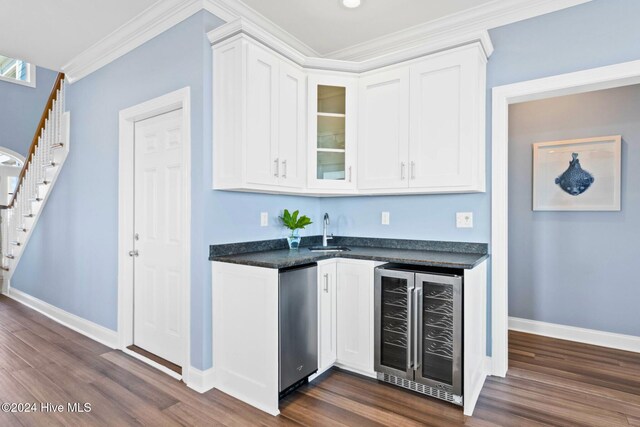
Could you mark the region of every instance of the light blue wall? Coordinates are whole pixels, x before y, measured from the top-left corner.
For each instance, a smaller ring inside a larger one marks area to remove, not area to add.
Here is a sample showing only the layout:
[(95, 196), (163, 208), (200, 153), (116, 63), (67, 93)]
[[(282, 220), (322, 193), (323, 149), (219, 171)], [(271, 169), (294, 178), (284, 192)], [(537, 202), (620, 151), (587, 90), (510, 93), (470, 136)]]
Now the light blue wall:
[[(475, 195), (390, 197), (323, 199), (215, 192), (210, 190), (211, 164), (211, 52), (204, 33), (221, 22), (205, 12), (201, 12), (70, 87), (68, 106), (72, 113), (72, 150), (67, 162), (13, 280), (12, 285), (52, 304), (112, 329), (116, 328), (118, 110), (185, 86), (192, 87), (192, 231), (192, 365), (201, 369), (211, 367), (211, 345), (210, 266), (207, 257), (209, 243), (267, 239), (284, 235), (275, 222), (275, 217), (283, 207), (298, 208), (317, 217), (326, 210), (336, 219), (334, 232), (342, 234), (488, 242), (490, 237), (490, 192)], [(488, 64), (488, 94), (493, 86), (640, 58), (640, 27), (635, 24), (640, 13), (640, 2), (632, 0), (596, 0), (588, 4), (492, 30), (491, 34), (496, 50)], [(472, 230), (456, 230), (454, 216), (455, 211), (474, 211), (476, 227)], [(273, 219), (270, 227), (258, 227), (260, 211), (268, 211)], [(381, 210), (391, 211), (391, 226), (378, 225)], [(308, 234), (319, 232), (319, 224), (313, 224)], [(490, 95), (487, 135), (490, 136)], [(491, 144), (488, 136), (488, 155)]]
[(5, 81), (0, 81), (0, 147), (5, 147), (26, 156), (55, 80), (57, 73), (47, 69), (37, 67), (36, 74), (36, 87), (34, 88)]
[[(107, 66), (68, 87), (67, 110), (71, 112), (71, 147), (70, 154), (12, 280), (12, 286), (60, 308), (113, 330), (117, 330), (118, 114), (120, 110), (186, 86), (191, 86), (192, 166), (192, 366), (201, 369), (211, 367), (211, 275), (208, 254), (210, 244), (242, 240), (259, 240), (283, 236), (274, 219), (283, 207), (295, 207), (315, 215), (319, 203), (318, 199), (215, 192), (211, 190), (211, 49), (205, 33), (221, 24), (220, 20), (206, 12), (200, 12)], [(271, 227), (258, 227), (261, 211), (269, 211), (271, 218)]]
[[(640, 174), (640, 85), (514, 105), (510, 107), (509, 162), (510, 166), (509, 179), (510, 240), (509, 259), (509, 312), (510, 316), (623, 334), (640, 336), (640, 322), (638, 318), (638, 302), (640, 298), (636, 267), (637, 244), (635, 236), (640, 236), (640, 193), (637, 189)], [(538, 142), (611, 135), (623, 135), (622, 212), (532, 212), (532, 144)]]
[[(640, 59), (640, 26), (637, 21), (640, 14), (640, 2), (633, 0), (595, 0), (585, 4), (491, 30), (490, 34), (495, 50), (488, 63), (487, 76), (487, 169), (488, 193), (477, 195), (378, 197), (362, 198), (331, 199), (322, 202), (322, 210), (340, 218), (339, 233), (347, 235), (406, 237), (421, 239), (470, 240), (481, 242), (490, 242), (491, 178), (491, 89), (497, 86), (627, 61)], [(455, 212), (473, 211), (475, 228), (471, 230), (460, 230), (455, 227)], [(380, 226), (380, 214), (383, 210), (391, 212), (391, 226)], [(491, 333), (490, 303), (489, 299), (488, 327)], [(487, 344), (491, 352), (491, 336)], [(635, 295), (640, 300), (640, 289)]]

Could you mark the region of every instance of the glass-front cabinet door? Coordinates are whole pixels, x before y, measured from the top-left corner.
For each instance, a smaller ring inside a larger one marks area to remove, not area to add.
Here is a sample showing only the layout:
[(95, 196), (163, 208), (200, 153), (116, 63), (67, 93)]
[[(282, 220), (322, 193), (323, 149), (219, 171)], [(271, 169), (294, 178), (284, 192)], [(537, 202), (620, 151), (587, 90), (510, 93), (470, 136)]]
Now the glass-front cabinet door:
[(313, 188), (340, 189), (355, 189), (356, 167), (355, 161), (356, 157), (356, 99), (357, 81), (350, 77), (340, 77), (318, 74), (309, 76), (309, 166), (309, 186)]
[(415, 366), (415, 381), (460, 396), (462, 392), (462, 277), (453, 275), (448, 276), (440, 275), (416, 274), (417, 316), (417, 335), (419, 339), (417, 343), (417, 362)]
[(389, 374), (406, 379), (413, 380), (413, 347), (412, 342), (414, 334), (413, 307), (414, 273), (386, 270), (376, 270), (375, 283), (375, 335), (374, 358), (375, 371)]

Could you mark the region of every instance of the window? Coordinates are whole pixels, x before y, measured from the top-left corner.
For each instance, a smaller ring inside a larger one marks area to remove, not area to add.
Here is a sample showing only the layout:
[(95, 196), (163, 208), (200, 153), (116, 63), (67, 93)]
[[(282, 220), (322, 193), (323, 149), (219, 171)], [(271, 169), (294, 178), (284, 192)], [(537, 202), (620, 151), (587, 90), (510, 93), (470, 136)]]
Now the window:
[(35, 87), (35, 66), (24, 61), (0, 55), (0, 80), (21, 84), (33, 87)]

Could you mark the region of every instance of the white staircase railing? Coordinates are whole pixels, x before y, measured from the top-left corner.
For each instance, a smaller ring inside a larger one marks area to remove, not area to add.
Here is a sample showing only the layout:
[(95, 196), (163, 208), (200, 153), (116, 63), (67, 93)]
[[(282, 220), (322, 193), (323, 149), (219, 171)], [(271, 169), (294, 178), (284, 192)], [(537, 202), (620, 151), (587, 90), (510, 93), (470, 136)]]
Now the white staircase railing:
[(60, 74), (49, 99), (28, 154), (13, 197), (9, 205), (2, 210), (1, 244), (2, 254), (1, 267), (3, 274), (3, 284), (5, 292), (7, 284), (13, 274), (28, 241), (42, 211), (69, 151), (69, 127), (70, 115), (65, 110), (65, 91), (64, 76)]

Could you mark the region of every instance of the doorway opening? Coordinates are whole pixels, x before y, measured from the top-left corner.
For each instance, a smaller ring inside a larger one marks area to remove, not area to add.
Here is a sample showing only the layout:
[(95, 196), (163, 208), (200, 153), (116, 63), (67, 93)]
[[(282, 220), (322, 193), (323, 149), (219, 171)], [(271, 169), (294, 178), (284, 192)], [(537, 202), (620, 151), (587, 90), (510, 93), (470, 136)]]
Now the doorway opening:
[(492, 127), (492, 375), (505, 377), (508, 367), (508, 331), (509, 327), (508, 308), (508, 268), (509, 214), (508, 210), (509, 166), (509, 105), (545, 99), (634, 85), (640, 83), (640, 60), (624, 63), (502, 86), (493, 88)]
[(5, 147), (0, 147), (0, 205), (9, 205), (15, 193), (16, 187), (18, 183), (19, 176), (24, 166), (25, 161), (25, 157), (18, 153)]

